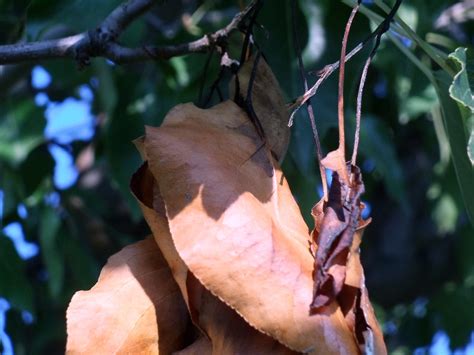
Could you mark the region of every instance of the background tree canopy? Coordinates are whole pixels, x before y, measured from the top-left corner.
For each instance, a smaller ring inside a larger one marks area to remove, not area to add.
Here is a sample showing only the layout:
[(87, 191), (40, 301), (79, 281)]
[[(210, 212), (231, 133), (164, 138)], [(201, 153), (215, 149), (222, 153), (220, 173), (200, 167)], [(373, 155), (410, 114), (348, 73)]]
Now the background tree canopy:
[[(129, 188), (129, 179), (142, 161), (131, 141), (144, 133), (144, 125), (158, 126), (169, 109), (179, 103), (192, 102), (209, 105), (220, 101), (216, 90), (210, 91), (221, 72), (217, 52), (121, 64), (100, 57), (91, 59), (89, 64), (71, 58), (21, 61), (0, 66), (0, 349), (5, 353), (63, 353), (65, 344), (65, 310), (75, 290), (91, 288), (107, 258), (128, 243), (141, 239), (149, 233)], [(473, 96), (474, 64), (471, 60), (473, 40), (473, 1), (405, 0), (392, 27), (384, 37), (369, 72), (364, 99), (359, 162), (364, 172), (366, 191), (363, 197), (373, 221), (365, 233), (361, 251), (369, 289), (391, 353), (450, 349), (474, 352), (474, 243)], [(65, 37), (93, 29), (103, 21), (122, 1), (0, 0), (0, 41), (2, 45)], [(120, 36), (120, 44), (137, 48), (145, 44), (173, 45), (193, 40), (226, 26), (245, 4), (235, 0), (184, 0), (158, 2), (150, 11), (134, 20)], [(314, 0), (297, 2), (295, 17), (297, 35), (311, 84), (317, 80), (318, 70), (338, 59), (344, 25), (355, 1)], [(256, 21), (255, 40), (278, 79), (289, 103), (305, 91), (298, 71), (292, 27), (291, 0), (265, 1)], [(295, 118), (289, 151), (282, 166), (308, 225), (312, 226), (311, 208), (320, 198), (321, 186), (309, 120), (302, 108)], [(337, 145), (337, 79), (335, 74), (322, 84), (313, 100), (318, 128), (326, 153)], [(349, 49), (366, 38), (386, 14), (395, 1), (363, 1), (363, 13), (357, 16), (349, 39)], [(353, 131), (356, 95), (362, 67), (370, 50), (370, 45), (349, 61), (346, 67), (346, 115)], [(239, 60), (242, 36), (236, 33), (229, 38), (229, 54)], [(224, 97), (228, 96), (229, 73), (224, 72), (218, 85)]]

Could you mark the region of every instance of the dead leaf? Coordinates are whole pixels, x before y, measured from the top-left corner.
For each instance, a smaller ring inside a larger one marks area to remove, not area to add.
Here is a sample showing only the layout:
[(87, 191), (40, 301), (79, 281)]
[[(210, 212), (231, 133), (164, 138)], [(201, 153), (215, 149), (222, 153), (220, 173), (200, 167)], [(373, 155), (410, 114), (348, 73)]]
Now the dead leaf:
[(295, 353), (272, 338), (260, 332), (251, 326), (240, 316), (233, 310), (203, 287), (199, 281), (190, 273), (188, 280), (190, 299), (192, 303), (192, 308), (196, 309), (198, 314), (199, 326), (204, 329), (211, 341), (212, 349), (212, 354), (218, 355), (249, 354), (295, 354)]
[[(289, 115), (285, 104), (284, 97), (277, 80), (264, 58), (260, 57), (257, 64), (253, 81), (250, 101), (257, 118), (262, 127), (265, 138), (271, 151), (275, 153), (277, 159), (281, 162), (283, 159), (288, 147), (290, 136), (290, 128), (288, 127)], [(234, 97), (236, 85), (238, 86), (240, 97), (245, 101), (248, 96), (248, 89), (255, 63), (256, 56), (252, 56), (249, 60), (244, 63), (237, 74), (237, 79), (234, 77), (229, 86), (230, 97)]]
[(73, 297), (67, 311), (67, 341), (66, 352), (72, 354), (80, 353), (87, 354), (128, 354), (132, 353), (155, 354), (168, 354), (184, 347), (184, 337), (189, 321), (185, 304), (165, 260), (152, 239), (147, 239), (126, 247), (111, 257), (103, 269), (96, 285), (90, 291), (78, 291)]
[[(144, 145), (149, 168), (157, 182), (165, 205), (172, 239), (179, 255), (188, 268), (205, 287), (240, 314), (248, 323), (294, 350), (326, 354), (353, 353), (358, 351), (354, 338), (337, 303), (333, 302), (321, 313), (310, 315), (308, 309), (313, 293), (313, 257), (309, 251), (309, 236), (307, 228), (285, 180), (276, 164), (255, 133), (249, 134), (249, 121), (244, 111), (230, 100), (207, 110), (201, 110), (190, 104), (177, 106), (168, 114), (161, 128), (147, 127)], [(252, 159), (259, 153), (260, 159)]]
[(329, 152), (323, 160), (322, 158), (321, 164), (327, 169), (337, 172), (339, 177), (341, 177), (343, 181), (347, 184), (349, 183), (348, 180), (347, 168), (343, 151), (340, 149), (336, 149), (336, 150)]
[(153, 231), (156, 241), (162, 250), (166, 260), (170, 263), (174, 278), (179, 285), (194, 324), (202, 331), (203, 336), (192, 345), (178, 353), (189, 354), (202, 354), (209, 353), (216, 354), (257, 353), (293, 354), (290, 350), (268, 336), (259, 332), (248, 324), (234, 311), (207, 290), (201, 284), (187, 268), (180, 258), (174, 247), (167, 225), (162, 208), (162, 200), (155, 182), (146, 163), (134, 174), (131, 183), (131, 189), (138, 200), (148, 223)]
[(204, 336), (201, 336), (193, 343), (184, 349), (180, 351), (173, 353), (175, 355), (197, 355), (212, 354), (212, 345), (209, 339)]
[(337, 297), (343, 287), (346, 275), (346, 266), (350, 248), (353, 242), (354, 234), (360, 223), (361, 207), (360, 196), (364, 191), (359, 168), (353, 167), (350, 186), (344, 183), (337, 172), (334, 172), (327, 203), (318, 204), (318, 208), (322, 208), (322, 212), (315, 221), (315, 241), (318, 246), (315, 258), (315, 277), (314, 298), (310, 308), (315, 311), (327, 305)]
[(315, 250), (315, 271), (314, 298), (310, 308), (316, 313), (336, 300), (339, 304), (349, 326), (353, 333), (362, 353), (386, 354), (386, 350), (382, 333), (374, 315), (373, 309), (368, 298), (368, 294), (365, 284), (364, 272), (360, 260), (359, 249), (363, 231), (371, 220), (362, 220), (361, 215), (364, 205), (359, 199), (364, 190), (361, 173), (358, 167), (352, 165), (348, 186), (339, 176), (337, 172), (333, 173), (332, 183), (327, 202), (322, 199), (313, 209), (312, 213), (315, 219), (314, 241), (317, 246)]
[(187, 297), (186, 282), (188, 269), (176, 251), (176, 250), (170, 235), (164, 204), (160, 194), (158, 185), (148, 168), (148, 164), (144, 163), (133, 176), (131, 180), (130, 187), (140, 206), (145, 219), (150, 227), (154, 238), (160, 250), (168, 264), (175, 280), (177, 282), (185, 301), (189, 309), (189, 303)]

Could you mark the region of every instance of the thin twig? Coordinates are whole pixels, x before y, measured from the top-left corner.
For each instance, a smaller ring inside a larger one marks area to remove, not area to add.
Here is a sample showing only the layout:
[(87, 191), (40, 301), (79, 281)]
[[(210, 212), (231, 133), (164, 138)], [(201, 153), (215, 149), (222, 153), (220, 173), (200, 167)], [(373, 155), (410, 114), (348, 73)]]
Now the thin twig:
[(259, 136), (265, 141), (265, 133), (261, 123), (254, 109), (252, 101), (252, 94), (254, 86), (254, 82), (257, 74), (258, 65), (262, 55), (261, 51), (257, 51), (253, 65), (248, 85), (247, 90), (247, 94), (245, 100), (245, 108), (249, 115), (254, 125)]
[(357, 98), (356, 115), (356, 124), (355, 133), (354, 144), (351, 162), (351, 165), (355, 166), (356, 164), (357, 155), (360, 137), (361, 116), (362, 106), (362, 99), (364, 87), (367, 75), (368, 69), (370, 65), (372, 59), (370, 55), (366, 61), (363, 69), (359, 85)]
[(203, 71), (202, 75), (201, 84), (199, 90), (198, 98), (198, 102), (201, 106), (203, 103), (203, 96), (206, 79), (209, 67), (212, 57), (214, 53), (214, 48), (212, 48), (207, 57), (206, 60)]
[[(381, 41), (381, 38), (384, 33), (388, 31), (390, 22), (384, 20), (385, 25), (381, 27), (380, 31), (376, 35), (374, 47), (368, 57), (364, 66), (361, 77), (358, 90), (356, 110), (356, 126), (355, 133), (354, 144), (351, 162), (352, 165), (356, 165), (356, 162), (360, 137), (361, 117), (362, 105), (362, 101), (363, 93), (369, 66), (370, 66), (372, 60), (376, 54)], [(391, 10), (387, 18), (393, 18), (401, 4), (402, 0), (397, 0), (397, 1)]]
[(246, 60), (249, 53), (249, 46), (251, 39), (253, 35), (253, 27), (255, 23), (256, 19), (257, 16), (261, 9), (263, 5), (263, 4), (262, 0), (259, 0), (255, 6), (252, 14), (249, 21), (249, 24), (245, 33), (242, 48), (240, 59), (240, 67), (243, 66)]
[(136, 18), (151, 8), (156, 2), (152, 0), (128, 0), (113, 11), (100, 26), (93, 30), (68, 37), (58, 39), (0, 46), (0, 64), (9, 64), (35, 60), (59, 58), (69, 58), (78, 60), (81, 65), (87, 65), (91, 57), (104, 57), (118, 64), (148, 60), (165, 59), (186, 54), (207, 52), (217, 43), (222, 43), (234, 32), (240, 29), (241, 24), (260, 0), (254, 0), (241, 12), (237, 13), (227, 26), (215, 32), (194, 41), (177, 45), (163, 46), (144, 46), (137, 48), (131, 48), (120, 45), (116, 41), (123, 30)]
[[(315, 84), (301, 96), (297, 98), (292, 106), (294, 108), (290, 118), (290, 126), (293, 121), (294, 116), (304, 103), (316, 94), (321, 84), (335, 71), (339, 68), (340, 60), (333, 63), (326, 65), (323, 69), (318, 72), (319, 77)], [(387, 32), (394, 17), (402, 1), (403, 0), (398, 0), (392, 9), (392, 10), (387, 16), (368, 37), (359, 43), (346, 55), (345, 62), (349, 61), (350, 59), (364, 48), (366, 44), (380, 34)]]
[(344, 109), (344, 82), (346, 55), (346, 51), (348, 38), (353, 20), (360, 6), (359, 2), (353, 9), (347, 22), (342, 42), (340, 62), (341, 63), (339, 71), (338, 96), (338, 117), (339, 139), (339, 145), (338, 149), (345, 161), (345, 144)]
[[(325, 169), (321, 163), (323, 155), (318, 132), (315, 119), (313, 107), (310, 98), (306, 103), (307, 110), (312, 130), (316, 148), (317, 161), (319, 168), (321, 177), (323, 192), (323, 197), (326, 201), (328, 194), (328, 187)], [(293, 0), (291, 3), (291, 12), (293, 35), (296, 53), (298, 61), (299, 68), (301, 79), (304, 85), (304, 90), (307, 91), (308, 89), (308, 85), (301, 53), (301, 49), (298, 38), (296, 26), (296, 13), (295, 9), (297, 0)]]
[(351, 162), (352, 165), (356, 165), (356, 162), (360, 137), (361, 117), (362, 105), (362, 101), (363, 93), (369, 67), (373, 58), (375, 55), (380, 44), (381, 37), (382, 33), (376, 37), (376, 42), (373, 48), (366, 61), (362, 72), (358, 90), (356, 110), (356, 126), (355, 133), (354, 144)]

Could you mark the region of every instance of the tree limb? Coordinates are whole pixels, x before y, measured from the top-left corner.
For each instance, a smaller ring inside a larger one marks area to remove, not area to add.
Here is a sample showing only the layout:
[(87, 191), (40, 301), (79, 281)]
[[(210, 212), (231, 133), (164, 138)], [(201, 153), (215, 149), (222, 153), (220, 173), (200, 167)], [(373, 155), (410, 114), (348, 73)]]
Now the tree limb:
[(240, 28), (241, 24), (252, 11), (259, 0), (254, 0), (241, 12), (237, 13), (227, 26), (215, 32), (190, 42), (176, 45), (160, 46), (144, 46), (137, 48), (131, 48), (120, 45), (116, 41), (120, 35), (133, 20), (150, 9), (156, 3), (152, 0), (128, 0), (112, 11), (106, 19), (95, 29), (75, 35), (58, 39), (6, 45), (0, 45), (0, 65), (17, 63), (35, 60), (59, 58), (69, 58), (77, 60), (80, 66), (88, 65), (91, 57), (104, 57), (118, 64), (148, 60), (165, 59), (190, 53), (206, 52), (210, 50), (212, 46), (225, 42), (229, 35)]

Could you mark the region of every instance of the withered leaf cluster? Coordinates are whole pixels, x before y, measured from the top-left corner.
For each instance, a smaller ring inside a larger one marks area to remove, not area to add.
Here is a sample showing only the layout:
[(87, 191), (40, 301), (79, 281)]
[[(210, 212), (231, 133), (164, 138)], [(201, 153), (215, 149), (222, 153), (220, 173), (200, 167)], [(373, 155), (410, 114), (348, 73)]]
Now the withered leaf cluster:
[(363, 189), (359, 171), (354, 166), (349, 172), (350, 184), (343, 183), (335, 174), (328, 201), (322, 201), (313, 209), (317, 228), (310, 234), (275, 157), (274, 146), (285, 150), (287, 145), (269, 144), (258, 134), (246, 111), (232, 101), (226, 101), (209, 109), (201, 109), (191, 104), (178, 105), (170, 111), (159, 128), (146, 127), (146, 134), (135, 142), (145, 162), (132, 178), (131, 187), (154, 237), (129, 246), (110, 258), (92, 290), (76, 292), (67, 311), (68, 353), (229, 354), (280, 354), (301, 353), (330, 354), (385, 353), (383, 338), (368, 298), (358, 252), (361, 235), (365, 222), (361, 220), (359, 196)]

